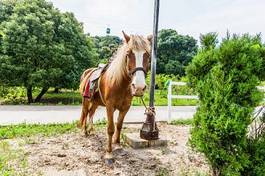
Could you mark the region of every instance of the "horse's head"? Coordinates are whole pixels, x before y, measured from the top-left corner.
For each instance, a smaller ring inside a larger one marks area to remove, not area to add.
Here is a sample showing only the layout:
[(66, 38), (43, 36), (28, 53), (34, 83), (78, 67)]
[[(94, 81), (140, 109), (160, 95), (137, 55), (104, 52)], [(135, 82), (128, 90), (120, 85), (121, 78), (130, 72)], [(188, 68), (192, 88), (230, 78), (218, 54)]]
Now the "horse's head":
[(146, 88), (146, 82), (145, 80), (146, 76), (149, 66), (151, 48), (151, 44), (152, 36), (148, 36), (147, 38), (137, 35), (128, 35), (123, 32), (123, 35), (126, 43), (128, 47), (127, 48), (126, 58), (127, 66), (128, 73), (132, 81), (131, 82), (131, 91), (133, 96), (143, 96), (144, 92)]

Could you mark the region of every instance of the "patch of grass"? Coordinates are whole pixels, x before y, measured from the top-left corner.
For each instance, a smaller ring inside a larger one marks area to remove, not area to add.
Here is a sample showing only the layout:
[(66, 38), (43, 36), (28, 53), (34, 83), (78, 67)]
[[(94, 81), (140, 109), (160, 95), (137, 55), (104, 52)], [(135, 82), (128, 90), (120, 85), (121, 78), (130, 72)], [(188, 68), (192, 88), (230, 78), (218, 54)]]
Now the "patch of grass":
[[(24, 124), (26, 123), (16, 125), (0, 126), (0, 139), (10, 139), (18, 137), (28, 137), (36, 135), (49, 136), (51, 136), (65, 133), (70, 132), (75, 132), (78, 130), (77, 126), (77, 122), (72, 122), (74, 123), (54, 124)], [(107, 121), (100, 121), (95, 123), (95, 127), (97, 128), (101, 128), (105, 126), (106, 122)]]
[(15, 148), (11, 146), (9, 142), (5, 141), (1, 141), (0, 144), (0, 175), (3, 176), (11, 176), (24, 175), (28, 175), (30, 174), (26, 172), (26, 168), (28, 165), (26, 155), (24, 151), (18, 148)]
[(192, 125), (193, 121), (192, 117), (191, 119), (180, 119), (174, 120), (169, 123), (172, 125)]
[[(51, 88), (43, 97), (40, 103), (34, 103), (37, 105), (45, 105), (49, 104), (58, 105), (80, 105), (82, 102), (82, 97), (79, 92), (80, 91), (74, 90), (61, 89), (59, 93), (55, 93)], [(12, 88), (9, 94), (8, 95), (10, 96), (4, 96), (6, 97), (2, 99), (0, 95), (0, 104), (27, 104), (27, 99), (25, 90), (22, 88), (18, 87), (16, 88)], [(168, 101), (167, 98), (167, 90), (163, 89), (164, 90), (157, 90), (159, 89), (155, 90), (155, 104), (158, 106), (167, 106)], [(172, 105), (175, 106), (197, 105), (198, 101), (199, 100), (181, 99), (173, 99), (172, 101)], [(137, 106), (141, 106), (143, 105), (141, 99), (135, 97), (133, 100), (132, 105)], [(149, 92), (146, 92), (143, 98), (146, 104), (148, 104), (149, 100)], [(33, 96), (36, 97), (40, 90), (36, 87), (33, 91)], [(185, 94), (189, 94), (189, 92), (179, 92)], [(17, 89), (21, 91), (19, 91), (15, 90)], [(18, 92), (23, 92), (21, 93), (16, 93)]]
[(26, 123), (16, 125), (0, 126), (0, 139), (8, 139), (18, 137), (27, 137), (39, 134), (39, 135), (48, 136), (59, 134), (62, 134), (68, 132), (77, 130), (76, 129), (77, 124), (75, 121), (74, 123), (56, 124), (42, 124), (44, 125), (36, 124), (24, 124)]
[[(160, 106), (166, 106), (168, 105), (167, 92), (166, 90), (155, 90), (155, 105)], [(198, 104), (198, 100), (186, 99), (172, 99), (172, 106), (194, 106)], [(134, 97), (133, 100), (132, 105), (135, 106), (141, 106), (143, 105), (141, 99), (137, 97)], [(149, 100), (149, 92), (146, 92), (143, 98), (145, 103), (148, 104)]]
[[(71, 91), (63, 90), (59, 93), (55, 93), (52, 91), (47, 92), (44, 96), (41, 102), (41, 103), (46, 104), (50, 104), (65, 105), (69, 104), (73, 105), (77, 105), (81, 104), (82, 100), (82, 98), (79, 92), (80, 91)], [(158, 106), (167, 106), (168, 102), (167, 97), (167, 91), (165, 90), (155, 90), (155, 104)], [(172, 101), (172, 105), (175, 106), (197, 105), (198, 101), (199, 100), (183, 99), (173, 99)], [(134, 106), (143, 106), (142, 102), (140, 98), (135, 97), (132, 102), (133, 107)], [(147, 105), (149, 101), (149, 94), (150, 93), (146, 92), (143, 99)]]
[(82, 98), (79, 91), (74, 91), (64, 90), (60, 90), (62, 91), (58, 93), (54, 93), (53, 91), (48, 91), (43, 97), (41, 101), (42, 104), (49, 104), (66, 105), (80, 105), (82, 102)]

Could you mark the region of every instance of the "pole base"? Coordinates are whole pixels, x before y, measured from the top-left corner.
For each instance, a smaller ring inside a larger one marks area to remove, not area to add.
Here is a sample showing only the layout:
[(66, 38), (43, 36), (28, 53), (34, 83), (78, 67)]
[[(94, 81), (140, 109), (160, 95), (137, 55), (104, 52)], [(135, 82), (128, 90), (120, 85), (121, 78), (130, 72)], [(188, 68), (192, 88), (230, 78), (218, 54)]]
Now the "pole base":
[(124, 134), (125, 140), (125, 142), (130, 146), (135, 149), (147, 148), (152, 147), (160, 147), (167, 146), (168, 142), (168, 140), (165, 136), (161, 135), (160, 135), (159, 139), (155, 140), (147, 140), (140, 138), (139, 133), (126, 133)]
[(157, 127), (157, 125), (155, 121), (155, 113), (154, 108), (149, 108), (146, 112), (145, 114), (147, 115), (146, 120), (143, 124), (142, 129), (140, 131), (140, 138), (147, 140), (155, 140), (159, 139), (159, 131)]
[[(140, 138), (147, 140), (155, 140), (159, 139), (159, 134), (158, 130), (152, 131), (146, 131), (142, 129), (140, 131)], [(144, 125), (146, 125), (145, 123)]]

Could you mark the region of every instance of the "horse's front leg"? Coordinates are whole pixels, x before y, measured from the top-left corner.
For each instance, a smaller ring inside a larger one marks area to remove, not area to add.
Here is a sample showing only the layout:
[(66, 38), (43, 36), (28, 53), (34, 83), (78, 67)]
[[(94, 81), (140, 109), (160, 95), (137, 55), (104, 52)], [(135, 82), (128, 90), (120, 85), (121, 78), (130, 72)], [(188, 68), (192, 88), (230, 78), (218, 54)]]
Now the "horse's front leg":
[(115, 125), (115, 131), (113, 143), (117, 145), (118, 148), (120, 148), (120, 136), (123, 123), (125, 115), (126, 115), (129, 109), (130, 108), (128, 108), (124, 110), (119, 112), (118, 120), (117, 121)]
[(107, 163), (110, 164), (113, 162), (112, 149), (112, 137), (114, 133), (114, 120), (113, 122), (114, 109), (115, 108), (111, 107), (106, 106), (107, 112), (107, 116), (108, 122), (107, 129), (108, 137), (106, 153), (105, 158)]

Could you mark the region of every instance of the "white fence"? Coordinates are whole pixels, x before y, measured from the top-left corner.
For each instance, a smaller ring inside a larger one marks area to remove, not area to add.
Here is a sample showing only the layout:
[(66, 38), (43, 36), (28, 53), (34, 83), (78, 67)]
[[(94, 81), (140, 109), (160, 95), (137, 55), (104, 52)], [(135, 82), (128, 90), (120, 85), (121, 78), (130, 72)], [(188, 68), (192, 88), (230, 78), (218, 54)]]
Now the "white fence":
[[(172, 86), (184, 86), (188, 83), (184, 82), (177, 82), (169, 81), (168, 90), (168, 122), (172, 121), (171, 120), (172, 104), (172, 99), (198, 99), (198, 96), (194, 95), (173, 95), (172, 92)], [(265, 93), (265, 86), (257, 86), (257, 88), (261, 91)], [(265, 99), (264, 100), (265, 102)]]
[(168, 122), (172, 121), (171, 120), (172, 103), (172, 99), (198, 99), (198, 96), (194, 95), (173, 95), (172, 92), (172, 86), (184, 86), (187, 84), (184, 82), (177, 82), (169, 81), (168, 90)]

